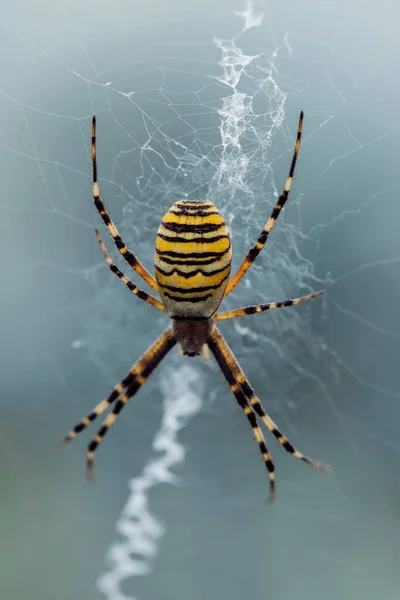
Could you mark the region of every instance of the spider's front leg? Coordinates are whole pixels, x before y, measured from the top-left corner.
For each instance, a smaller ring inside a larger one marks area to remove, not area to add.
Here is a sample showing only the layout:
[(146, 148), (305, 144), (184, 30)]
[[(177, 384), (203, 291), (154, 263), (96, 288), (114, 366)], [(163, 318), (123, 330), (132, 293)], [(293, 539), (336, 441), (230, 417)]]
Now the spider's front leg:
[(269, 235), (284, 206), (288, 199), (292, 183), (299, 151), (300, 148), (304, 114), (301, 110), (298, 123), (297, 136), (288, 177), (283, 190), (279, 196), (275, 206), (272, 211), (271, 215), (258, 238), (256, 243), (248, 252), (245, 258), (232, 278), (228, 283), (225, 292), (225, 297), (233, 290), (251, 266), (266, 243)]
[(140, 289), (128, 279), (126, 275), (118, 268), (112, 260), (100, 235), (100, 234), (96, 228), (96, 236), (99, 243), (107, 264), (112, 272), (124, 283), (129, 290), (139, 298), (150, 304), (158, 309), (163, 312), (165, 312), (165, 308), (161, 301), (144, 291)]
[(92, 163), (92, 173), (93, 179), (92, 183), (93, 191), (94, 203), (103, 221), (112, 237), (119, 252), (128, 263), (142, 278), (149, 285), (156, 291), (158, 291), (158, 286), (154, 278), (143, 266), (133, 253), (127, 248), (115, 225), (111, 219), (105, 207), (99, 191), (97, 167), (96, 138), (96, 116), (92, 117), (92, 134), (91, 141)]

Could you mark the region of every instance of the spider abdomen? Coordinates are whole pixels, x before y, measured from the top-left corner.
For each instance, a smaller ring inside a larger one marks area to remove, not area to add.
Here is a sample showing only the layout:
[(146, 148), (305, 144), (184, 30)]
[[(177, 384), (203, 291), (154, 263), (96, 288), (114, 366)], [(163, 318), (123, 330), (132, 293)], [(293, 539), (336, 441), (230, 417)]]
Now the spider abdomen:
[(210, 201), (188, 201), (180, 200), (174, 204), (164, 216), (157, 234), (155, 256), (155, 274), (162, 300), (169, 315), (173, 318), (207, 319), (211, 317), (216, 311), (221, 302), (229, 278), (231, 262), (231, 248), (229, 232), (222, 216)]

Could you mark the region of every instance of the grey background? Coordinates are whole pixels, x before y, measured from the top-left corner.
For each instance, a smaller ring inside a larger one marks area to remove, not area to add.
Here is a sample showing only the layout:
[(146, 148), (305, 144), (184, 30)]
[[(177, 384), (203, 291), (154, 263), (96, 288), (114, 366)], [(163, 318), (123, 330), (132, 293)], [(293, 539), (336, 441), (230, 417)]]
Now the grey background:
[[(219, 107), (229, 90), (212, 79), (221, 76), (221, 53), (212, 38), (233, 39), (244, 24), (233, 12), (244, 7), (238, 2), (118, 2), (1, 3), (1, 214), (0, 257), (1, 279), (1, 401), (0, 442), (1, 500), (0, 593), (6, 599), (104, 598), (95, 584), (104, 572), (107, 552), (118, 536), (114, 528), (128, 497), (128, 482), (139, 475), (155, 451), (151, 446), (162, 419), (165, 394), (202, 397), (202, 406), (177, 436), (187, 455), (173, 470), (179, 485), (159, 484), (149, 493), (150, 512), (163, 528), (148, 575), (128, 578), (122, 586), (127, 597), (158, 599), (261, 598), (396, 599), (399, 587), (399, 340), (399, 152), (397, 7), (392, 3), (255, 2), (254, 12), (265, 12), (264, 23), (235, 39), (245, 54), (259, 55), (258, 67), (242, 78), (239, 88), (253, 98), (253, 109), (259, 116), (243, 138), (241, 154), (253, 156), (245, 190), (232, 177), (216, 182), (221, 158)], [(273, 507), (266, 505), (267, 479), (249, 429), (214, 364), (180, 359), (174, 351), (124, 412), (98, 452), (95, 483), (88, 486), (83, 475), (85, 446), (95, 431), (87, 432), (63, 452), (55, 448), (56, 441), (103, 397), (162, 330), (167, 320), (131, 296), (104, 266), (92, 229), (100, 224), (91, 200), (89, 149), (91, 113), (99, 115), (98, 148), (102, 196), (129, 245), (151, 270), (154, 235), (163, 213), (177, 198), (210, 196), (231, 222), (236, 266), (268, 215), (275, 191), (285, 183), (299, 110), (306, 110), (304, 140), (289, 207), (249, 277), (225, 304), (230, 307), (293, 296), (325, 287), (325, 299), (303, 307), (228, 322), (221, 328), (269, 412), (299, 449), (335, 468), (330, 476), (310, 470), (268, 440), (277, 469), (277, 500)], [(284, 121), (264, 147), (256, 136), (270, 129), (271, 87), (255, 93), (270, 59), (274, 61), (273, 79), (286, 96)], [(151, 153), (140, 153), (150, 133)], [(167, 144), (167, 135), (182, 145)]]

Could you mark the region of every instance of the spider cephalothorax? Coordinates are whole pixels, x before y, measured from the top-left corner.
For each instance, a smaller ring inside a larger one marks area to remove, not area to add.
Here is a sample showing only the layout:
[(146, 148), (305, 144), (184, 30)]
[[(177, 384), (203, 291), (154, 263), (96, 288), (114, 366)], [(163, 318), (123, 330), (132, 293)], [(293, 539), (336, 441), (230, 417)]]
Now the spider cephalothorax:
[(172, 328), (174, 336), (177, 341), (181, 346), (183, 355), (193, 356), (200, 355), (204, 346), (208, 345), (208, 341), (211, 336), (214, 325), (214, 321), (211, 317), (210, 319), (194, 320), (185, 319), (172, 321)]
[(105, 208), (99, 193), (97, 177), (96, 144), (96, 120), (93, 116), (92, 132), (93, 197), (95, 205), (100, 214), (120, 253), (127, 262), (162, 299), (157, 298), (140, 289), (128, 279), (113, 262), (98, 232), (96, 234), (108, 266), (136, 296), (169, 315), (173, 322), (133, 366), (124, 379), (116, 385), (109, 396), (95, 407), (92, 412), (73, 428), (61, 442), (67, 443), (112, 405), (114, 405), (97, 434), (89, 444), (87, 455), (87, 471), (90, 476), (93, 470), (93, 460), (96, 449), (121, 410), (129, 400), (139, 389), (170, 350), (179, 342), (184, 355), (194, 356), (209, 348), (221, 369), (239, 405), (242, 409), (252, 428), (268, 472), (270, 483), (270, 499), (274, 497), (275, 481), (274, 466), (257, 420), (261, 420), (288, 452), (297, 458), (317, 468), (327, 470), (326, 466), (308, 458), (293, 447), (264, 410), (230, 349), (216, 326), (215, 321), (238, 317), (272, 309), (296, 305), (321, 295), (322, 291), (295, 299), (244, 307), (225, 312), (217, 312), (221, 302), (234, 288), (250, 267), (267, 241), (268, 236), (289, 195), (300, 145), (303, 117), (301, 112), (298, 126), (296, 142), (288, 178), (281, 194), (255, 245), (251, 248), (233, 277), (229, 279), (231, 263), (231, 243), (228, 229), (222, 216), (211, 201), (179, 200), (165, 214), (157, 234), (155, 256), (155, 279), (141, 264), (133, 253), (128, 250)]

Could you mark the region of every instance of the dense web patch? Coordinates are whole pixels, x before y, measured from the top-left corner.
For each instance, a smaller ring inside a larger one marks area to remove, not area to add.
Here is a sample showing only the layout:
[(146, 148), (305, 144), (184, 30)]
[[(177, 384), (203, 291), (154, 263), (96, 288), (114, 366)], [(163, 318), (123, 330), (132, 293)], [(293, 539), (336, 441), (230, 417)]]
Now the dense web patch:
[[(367, 131), (357, 117), (357, 106), (377, 72), (364, 56), (346, 21), (330, 7), (328, 17), (313, 28), (298, 11), (291, 17), (269, 3), (247, 1), (242, 7), (225, 9), (205, 26), (200, 22), (198, 40), (182, 34), (182, 20), (172, 18), (157, 43), (150, 42), (153, 23), (137, 33), (134, 48), (127, 53), (129, 35), (118, 7), (103, 30), (106, 39), (114, 27), (124, 32), (110, 57), (97, 44), (96, 18), (87, 21), (71, 6), (64, 14), (67, 31), (75, 39), (74, 52), (54, 54), (41, 38), (36, 42), (34, 26), (17, 21), (12, 13), (2, 23), (3, 45), (14, 50), (27, 69), (40, 65), (48, 79), (62, 70), (65, 89), (73, 89), (74, 98), (57, 108), (63, 89), (31, 97), (5, 76), (0, 97), (18, 125), (15, 131), (6, 125), (1, 145), (7, 185), (9, 161), (18, 159), (21, 170), (29, 169), (32, 192), (29, 201), (21, 181), (11, 181), (16, 196), (0, 199), (5, 245), (20, 234), (20, 215), (29, 215), (48, 236), (55, 255), (36, 254), (27, 281), (61, 272), (70, 288), (75, 283), (85, 289), (68, 306), (54, 300), (44, 317), (59, 320), (71, 313), (79, 315), (79, 327), (61, 334), (65, 342), (104, 379), (101, 389), (114, 385), (134, 359), (126, 332), (144, 348), (163, 328), (165, 316), (147, 317), (149, 307), (139, 305), (108, 273), (92, 234), (96, 213), (90, 201), (89, 137), (91, 112), (97, 113), (99, 178), (103, 198), (125, 241), (151, 271), (153, 243), (159, 222), (166, 209), (178, 198), (210, 199), (217, 205), (233, 231), (234, 269), (263, 226), (287, 176), (300, 108), (306, 111), (302, 148), (290, 200), (266, 247), (242, 283), (224, 304), (224, 309), (294, 297), (323, 288), (327, 291), (321, 303), (232, 321), (225, 333), (245, 371), (268, 399), (268, 410), (302, 440), (297, 420), (302, 413), (323, 415), (353, 458), (365, 442), (398, 451), (395, 432), (373, 429), (379, 417), (378, 401), (396, 407), (400, 396), (393, 372), (384, 377), (371, 366), (373, 340), (385, 341), (391, 356), (398, 350), (399, 329), (374, 310), (381, 296), (367, 284), (400, 265), (400, 248), (379, 252), (373, 240), (362, 242), (363, 229), (375, 229), (378, 207), (389, 206), (400, 185), (394, 169), (372, 181), (352, 176), (364, 159), (379, 154), (398, 137), (399, 121), (388, 123), (383, 107)], [(116, 524), (116, 537), (104, 551), (106, 565), (97, 582), (97, 589), (109, 600), (133, 599), (134, 583), (125, 580), (152, 572), (168, 529), (150, 507), (154, 487), (180, 482), (174, 469), (186, 456), (178, 434), (202, 407), (218, 416), (220, 395), (228, 394), (215, 366), (173, 358), (174, 370), (164, 364), (155, 376), (164, 399), (162, 418), (153, 409), (151, 423), (161, 423), (147, 461), (129, 483), (129, 495)], [(366, 410), (374, 412), (371, 421), (364, 421), (356, 402), (342, 403), (335, 394), (343, 378), (359, 403), (367, 395)], [(65, 259), (64, 240), (76, 225), (88, 239), (85, 259), (68, 240), (69, 261)], [(338, 336), (340, 318), (346, 321), (365, 352), (362, 359)], [(319, 432), (314, 440), (304, 439), (318, 459), (332, 461), (322, 445), (325, 436)], [(55, 372), (70, 396), (75, 391), (58, 363)], [(143, 424), (135, 415), (137, 397), (125, 419), (128, 425)], [(52, 152), (53, 128), (66, 143)], [(24, 365), (34, 365), (35, 351), (26, 349)], [(361, 303), (358, 289), (370, 294), (370, 303)], [(377, 503), (388, 505), (381, 492)], [(82, 407), (74, 401), (78, 419)], [(348, 164), (346, 176), (338, 170)], [(337, 237), (340, 225), (344, 241)], [(212, 388), (204, 382), (212, 378)], [(39, 295), (32, 304), (40, 305)]]

